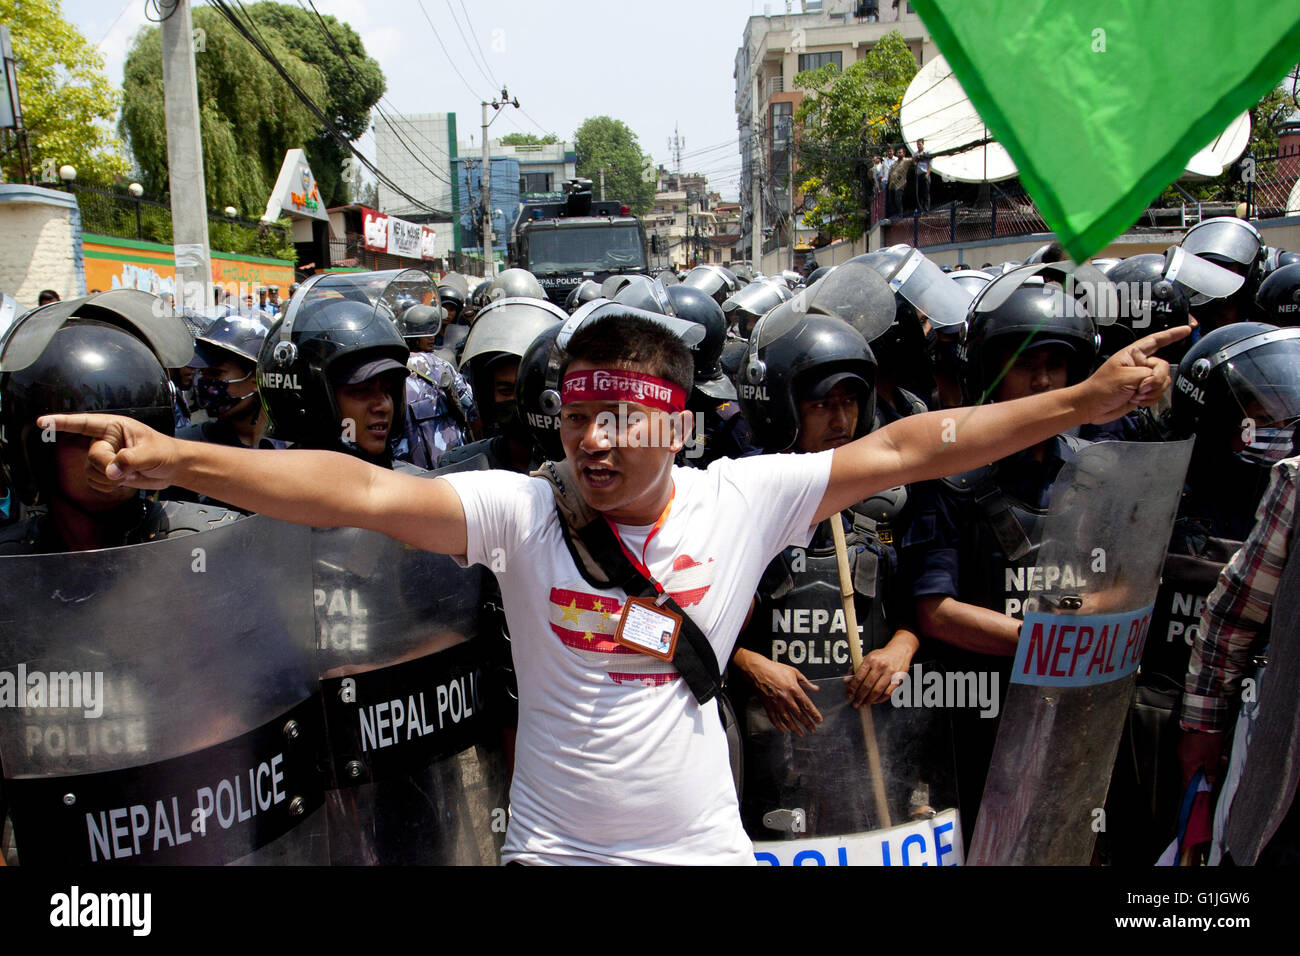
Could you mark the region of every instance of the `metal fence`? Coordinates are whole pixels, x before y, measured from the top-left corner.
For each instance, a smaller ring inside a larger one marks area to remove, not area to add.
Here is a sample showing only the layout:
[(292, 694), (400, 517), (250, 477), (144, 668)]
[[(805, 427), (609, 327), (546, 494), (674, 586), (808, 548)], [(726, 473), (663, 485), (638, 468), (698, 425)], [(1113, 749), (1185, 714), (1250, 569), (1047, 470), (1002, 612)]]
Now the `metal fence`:
[(1004, 188), (990, 184), (987, 198), (974, 202), (954, 201), (925, 211), (915, 210), (902, 217), (895, 217), (884, 226), (882, 238), (884, 245), (906, 243), (919, 248), (950, 243), (986, 241), (998, 237), (1012, 237), (1050, 231), (1029, 195), (1019, 186)]
[[(77, 198), (84, 231), (109, 236), (168, 244), (173, 244), (173, 229), (169, 203), (150, 198), (73, 183), (68, 186)], [(208, 211), (210, 241), (217, 246), (232, 246), (227, 251), (272, 256), (280, 254), (293, 245), (289, 230), (281, 225), (222, 215)]]
[(1241, 176), (1245, 200), (1252, 209), (1253, 218), (1265, 219), (1300, 213), (1300, 195), (1293, 198), (1300, 175), (1300, 151), (1293, 151), (1288, 153), (1265, 157), (1246, 157), (1241, 162)]

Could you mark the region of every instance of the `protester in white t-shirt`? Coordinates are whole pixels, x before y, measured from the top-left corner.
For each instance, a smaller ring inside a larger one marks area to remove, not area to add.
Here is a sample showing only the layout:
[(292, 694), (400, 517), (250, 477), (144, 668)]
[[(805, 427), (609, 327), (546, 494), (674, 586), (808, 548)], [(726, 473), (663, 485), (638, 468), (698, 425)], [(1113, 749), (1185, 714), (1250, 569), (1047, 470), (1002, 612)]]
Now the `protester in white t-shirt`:
[[(626, 595), (585, 585), (564, 546), (549, 484), (513, 474), (477, 473), (430, 481), (378, 468), (339, 453), (302, 450), (266, 452), (170, 439), (130, 419), (100, 415), (42, 416), (37, 426), (91, 437), (88, 483), (98, 490), (179, 485), (265, 515), (308, 525), (367, 527), (421, 548), (499, 567), (520, 686), (519, 746), (505, 859), (523, 862), (753, 862), (740, 823), (716, 704), (699, 705), (669, 663), (635, 652), (615, 651), (606, 640)], [(720, 461), (704, 472), (672, 467), (690, 428), (683, 400), (693, 381), (689, 354), (679, 341), (648, 320), (607, 317), (575, 334), (563, 383), (562, 435), (568, 467), (584, 502), (615, 524), (623, 542), (702, 629), (721, 662), (726, 662), (765, 564), (785, 546), (806, 541), (810, 526), (879, 490), (973, 469), (1085, 422), (1105, 422), (1157, 401), (1169, 383), (1169, 365), (1152, 353), (1188, 334), (1187, 326), (1154, 334), (1117, 353), (1096, 374), (1078, 385), (1011, 402), (911, 416), (827, 453)], [(663, 413), (673, 425), (669, 440), (646, 446), (650, 415)], [(609, 413), (632, 409), (644, 420), (624, 431), (610, 425)], [(643, 402), (596, 384), (631, 381)], [(649, 395), (670, 395), (655, 408)], [(597, 332), (608, 321), (612, 337)]]

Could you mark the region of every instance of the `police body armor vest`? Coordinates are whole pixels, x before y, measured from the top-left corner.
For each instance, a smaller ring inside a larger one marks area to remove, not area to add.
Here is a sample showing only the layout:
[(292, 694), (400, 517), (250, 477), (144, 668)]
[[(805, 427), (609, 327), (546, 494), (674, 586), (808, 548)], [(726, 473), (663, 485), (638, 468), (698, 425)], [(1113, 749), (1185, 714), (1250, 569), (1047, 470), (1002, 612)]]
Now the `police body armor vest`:
[[(1037, 561), (1047, 509), (1024, 501), (1008, 493), (999, 482), (998, 463), (942, 479), (942, 484), (968, 506), (963, 510), (962, 536), (958, 552), (961, 601), (998, 611), (1020, 620), (1026, 611), (1039, 610), (1039, 594), (1078, 583), (1087, 574), (1087, 567), (1044, 567)], [(1059, 436), (1073, 452), (1089, 443), (1071, 436)]]
[[(821, 523), (809, 548), (788, 547), (771, 562), (761, 579), (758, 603), (749, 630), (748, 646), (779, 663), (792, 665), (812, 681), (851, 673), (847, 626), (840, 594), (838, 565), (827, 522)], [(883, 600), (897, 564), (896, 553), (883, 537), (891, 535), (884, 517), (886, 502), (872, 500), (874, 514), (883, 515), (879, 522), (872, 514), (859, 511), (865, 502), (842, 514), (852, 520), (846, 536), (858, 624), (864, 654), (884, 646), (892, 635)], [(898, 490), (905, 502), (905, 489)]]
[(1138, 676), (1138, 685), (1164, 691), (1176, 699), (1181, 695), (1192, 645), (1199, 633), (1199, 620), (1207, 598), (1216, 585), (1220, 573), (1243, 542), (1214, 537), (1180, 540), (1177, 535), (1166, 557)]

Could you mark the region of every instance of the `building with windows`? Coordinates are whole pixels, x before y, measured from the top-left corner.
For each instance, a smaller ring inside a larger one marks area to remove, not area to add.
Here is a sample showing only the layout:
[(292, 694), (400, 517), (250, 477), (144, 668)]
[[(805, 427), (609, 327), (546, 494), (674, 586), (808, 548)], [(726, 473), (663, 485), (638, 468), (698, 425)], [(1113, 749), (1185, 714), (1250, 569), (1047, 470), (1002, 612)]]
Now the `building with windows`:
[[(764, 14), (749, 17), (735, 62), (735, 99), (742, 166), (739, 191), (741, 244), (749, 258), (759, 262), (765, 242), (768, 248), (789, 243), (791, 212), (797, 200), (789, 187), (795, 164), (793, 114), (805, 94), (792, 85), (798, 73), (833, 63), (844, 70), (866, 54), (888, 31), (899, 30), (920, 65), (939, 53), (919, 16), (906, 0), (788, 0), (784, 3), (764, 3)], [(815, 230), (798, 228), (796, 223), (795, 244), (813, 237)], [(785, 13), (771, 13), (777, 5), (783, 5)]]

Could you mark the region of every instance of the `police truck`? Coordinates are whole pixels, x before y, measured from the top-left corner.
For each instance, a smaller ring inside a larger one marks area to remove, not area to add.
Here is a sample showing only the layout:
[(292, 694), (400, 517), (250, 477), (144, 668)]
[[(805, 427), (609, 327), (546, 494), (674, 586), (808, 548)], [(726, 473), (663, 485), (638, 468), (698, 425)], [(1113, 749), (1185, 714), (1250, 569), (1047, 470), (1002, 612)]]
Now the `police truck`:
[(618, 201), (597, 201), (592, 198), (591, 180), (575, 179), (563, 183), (563, 198), (524, 200), (510, 231), (507, 256), (509, 266), (527, 269), (537, 277), (551, 302), (562, 306), (571, 290), (588, 278), (600, 283), (611, 275), (646, 272), (647, 266), (647, 242), (642, 222), (631, 214), (628, 206)]

